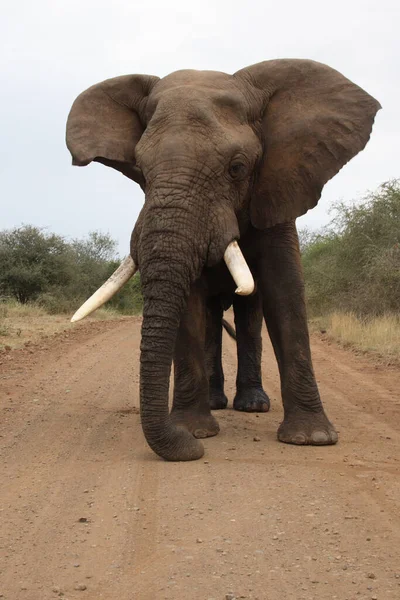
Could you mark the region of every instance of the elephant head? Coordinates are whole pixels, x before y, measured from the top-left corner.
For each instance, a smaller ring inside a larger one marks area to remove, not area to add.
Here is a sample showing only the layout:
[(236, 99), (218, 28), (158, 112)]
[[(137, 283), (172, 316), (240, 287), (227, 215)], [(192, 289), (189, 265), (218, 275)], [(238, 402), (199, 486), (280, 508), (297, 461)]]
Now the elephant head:
[(83, 166), (96, 161), (115, 168), (139, 184), (145, 192), (145, 203), (132, 236), (130, 257), (120, 269), (122, 278), (118, 274), (95, 297), (96, 306), (105, 301), (139, 266), (144, 300), (141, 352), (141, 417), (146, 439), (155, 452), (167, 459), (189, 459), (201, 456), (202, 446), (190, 433), (173, 425), (168, 414), (169, 379), (175, 340), (180, 320), (192, 283), (200, 277), (204, 268), (215, 265), (225, 257), (243, 294), (252, 292), (252, 281), (240, 252), (233, 243), (251, 223), (256, 229), (265, 229), (295, 219), (317, 204), (324, 184), (367, 144), (379, 104), (374, 98), (330, 67), (309, 60), (272, 60), (251, 66), (231, 75), (218, 72), (184, 70), (173, 73), (162, 79), (145, 75), (130, 75), (104, 81), (83, 92), (73, 104), (67, 123), (67, 145), (73, 157), (73, 164)]

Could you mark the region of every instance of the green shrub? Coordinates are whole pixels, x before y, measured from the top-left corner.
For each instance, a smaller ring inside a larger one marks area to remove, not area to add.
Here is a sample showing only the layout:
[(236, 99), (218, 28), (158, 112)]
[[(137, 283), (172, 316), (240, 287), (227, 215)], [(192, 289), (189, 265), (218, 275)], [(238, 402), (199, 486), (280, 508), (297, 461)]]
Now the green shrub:
[(65, 294), (63, 288), (53, 288), (51, 291), (41, 294), (36, 301), (38, 305), (44, 309), (49, 314), (61, 314), (74, 313), (77, 309), (85, 300), (83, 297), (77, 298)]
[[(23, 304), (36, 302), (51, 314), (62, 313), (73, 313), (96, 289), (100, 287), (116, 268), (120, 261), (116, 254), (116, 242), (107, 234), (92, 231), (85, 239), (68, 241), (64, 238), (47, 232), (40, 228), (27, 225), (13, 230), (0, 232), (0, 297), (13, 298)], [(140, 289), (140, 279), (137, 274), (107, 305), (124, 314), (136, 314), (142, 310), (142, 301)]]
[(28, 225), (14, 230), (0, 232), (0, 295), (13, 297), (21, 303), (25, 303), (36, 299), (41, 292), (50, 287), (63, 285), (69, 281), (73, 275), (73, 262), (69, 246), (61, 236), (45, 233), (42, 229)]
[(400, 180), (395, 180), (384, 184), (375, 192), (369, 194), (359, 202), (349, 206), (339, 202), (334, 208), (335, 216), (330, 225), (322, 232), (311, 235), (307, 232), (300, 235), (303, 254), (303, 263), (306, 285), (306, 292), (310, 314), (320, 315), (333, 310), (351, 311), (360, 316), (375, 316), (398, 311), (400, 304)]

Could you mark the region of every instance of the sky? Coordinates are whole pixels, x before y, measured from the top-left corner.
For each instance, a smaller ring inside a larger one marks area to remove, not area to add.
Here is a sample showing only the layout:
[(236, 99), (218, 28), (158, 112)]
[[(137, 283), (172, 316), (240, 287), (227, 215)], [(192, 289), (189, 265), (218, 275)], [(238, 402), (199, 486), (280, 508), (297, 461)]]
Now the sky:
[(32, 223), (70, 238), (81, 237), (94, 230), (106, 231), (118, 242), (121, 255), (128, 254), (130, 234), (143, 203), (143, 193), (137, 185), (116, 171), (95, 163), (85, 168), (71, 167), (71, 158), (65, 144), (65, 122), (72, 103), (79, 93), (94, 83), (122, 74), (141, 73), (163, 76), (183, 68), (218, 70), (231, 73), (251, 64), (274, 58), (307, 58), (325, 63), (338, 70), (379, 100), (384, 108), (377, 115), (371, 139), (366, 148), (341, 170), (325, 187), (319, 205), (298, 220), (298, 226), (318, 229), (330, 220), (329, 210), (335, 200), (350, 202), (390, 179), (400, 177), (399, 150), (400, 120), (400, 7), (398, 0), (338, 0), (334, 2), (281, 0), (273, 3), (257, 0), (154, 0), (150, 2), (130, 0), (22, 0), (3, 3), (0, 22), (0, 115), (1, 124), (0, 165), (0, 230)]

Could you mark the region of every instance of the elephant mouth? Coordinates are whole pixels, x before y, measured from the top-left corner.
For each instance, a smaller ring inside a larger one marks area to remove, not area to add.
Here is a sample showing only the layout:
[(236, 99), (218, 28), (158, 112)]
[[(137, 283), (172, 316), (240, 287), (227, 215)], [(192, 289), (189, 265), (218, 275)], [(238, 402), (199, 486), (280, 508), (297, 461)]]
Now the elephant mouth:
[[(127, 256), (122, 262), (113, 274), (109, 278), (75, 313), (71, 319), (71, 322), (77, 322), (88, 316), (107, 302), (119, 291), (136, 272), (138, 268), (131, 256)], [(254, 279), (236, 240), (233, 240), (227, 247), (224, 254), (224, 260), (237, 286), (235, 293), (243, 296), (252, 294), (254, 290)]]

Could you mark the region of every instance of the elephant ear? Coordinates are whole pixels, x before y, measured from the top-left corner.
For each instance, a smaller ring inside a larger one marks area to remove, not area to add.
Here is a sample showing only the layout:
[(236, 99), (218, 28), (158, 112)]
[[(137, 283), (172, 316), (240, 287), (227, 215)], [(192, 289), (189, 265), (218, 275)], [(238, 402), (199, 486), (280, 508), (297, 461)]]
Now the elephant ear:
[(94, 160), (118, 170), (141, 185), (143, 184), (140, 171), (135, 167), (135, 147), (141, 136), (146, 126), (144, 115), (147, 98), (159, 78), (146, 75), (127, 75), (106, 80), (91, 87), (79, 95), (73, 104), (67, 120), (66, 137), (66, 142), (73, 159), (73, 165), (85, 166)]
[(316, 205), (320, 197), (324, 184), (330, 179), (353, 157), (364, 148), (369, 139), (376, 113), (381, 106), (375, 99), (335, 70), (323, 64), (307, 60), (284, 59), (267, 61), (243, 69), (235, 74), (236, 78), (245, 82), (254, 93), (261, 109), (260, 119), (264, 146), (264, 153), (256, 180), (250, 208), (252, 224), (256, 227), (262, 229), (297, 218)]

